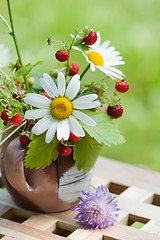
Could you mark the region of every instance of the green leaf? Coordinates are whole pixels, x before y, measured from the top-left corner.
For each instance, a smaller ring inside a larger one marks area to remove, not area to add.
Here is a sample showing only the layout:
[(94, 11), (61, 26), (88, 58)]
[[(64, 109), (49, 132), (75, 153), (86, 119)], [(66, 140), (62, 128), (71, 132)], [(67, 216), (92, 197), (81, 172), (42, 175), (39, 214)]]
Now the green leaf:
[(22, 109), (21, 103), (17, 100), (12, 98), (8, 98), (8, 102), (10, 103), (13, 108), (18, 108)]
[(106, 145), (117, 144), (121, 144), (125, 142), (125, 141), (124, 137), (120, 134), (120, 132), (117, 128), (116, 124), (113, 122), (111, 117), (109, 116), (104, 112), (96, 112), (87, 110), (82, 112), (89, 116), (96, 122), (96, 126), (94, 127), (92, 127), (81, 122), (81, 124), (86, 131), (87, 131), (90, 136), (95, 138), (97, 142), (101, 143), (99, 144), (103, 143)]
[(52, 162), (52, 161), (57, 159), (59, 153), (58, 152), (58, 148), (59, 142), (58, 142), (55, 137), (51, 142), (47, 144), (45, 141), (45, 134), (47, 133), (44, 133), (39, 136), (37, 136), (33, 135), (31, 138), (32, 142), (28, 145), (29, 149), (25, 158), (24, 163), (25, 167), (32, 169), (34, 168), (38, 169), (40, 168), (44, 169), (45, 167), (50, 165)]
[(25, 77), (29, 74), (34, 67), (38, 65), (44, 63), (41, 61), (40, 61), (36, 62), (36, 63), (32, 65), (31, 63), (26, 64), (28, 65), (23, 66), (17, 71), (17, 75), (20, 76), (21, 75)]
[(101, 150), (102, 144), (99, 144), (95, 139), (90, 137), (88, 133), (86, 133), (85, 137), (81, 138), (81, 140), (79, 141), (74, 143), (74, 153), (75, 165), (77, 166), (78, 170), (82, 169), (85, 171), (86, 171), (93, 167), (98, 156)]

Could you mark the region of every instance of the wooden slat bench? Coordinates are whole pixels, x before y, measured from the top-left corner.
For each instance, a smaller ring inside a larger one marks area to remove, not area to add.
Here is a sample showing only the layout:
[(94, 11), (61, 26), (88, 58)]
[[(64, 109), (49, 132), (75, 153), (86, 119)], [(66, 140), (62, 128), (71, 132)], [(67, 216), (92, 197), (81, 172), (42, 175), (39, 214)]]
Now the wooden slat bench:
[[(107, 228), (102, 230), (91, 230), (83, 228), (81, 224), (73, 219), (77, 212), (66, 211), (54, 214), (39, 214), (20, 208), (13, 203), (7, 191), (3, 188), (3, 184), (0, 177), (0, 238), (4, 240), (43, 240), (61, 240), (65, 239), (76, 240), (160, 240), (160, 173), (136, 167), (123, 163), (107, 159), (100, 157), (96, 163), (92, 183), (95, 187), (102, 185), (109, 188), (110, 192), (116, 195), (119, 202), (119, 206), (120, 208), (118, 220), (114, 227)], [(140, 229), (134, 228), (137, 222), (141, 225)]]

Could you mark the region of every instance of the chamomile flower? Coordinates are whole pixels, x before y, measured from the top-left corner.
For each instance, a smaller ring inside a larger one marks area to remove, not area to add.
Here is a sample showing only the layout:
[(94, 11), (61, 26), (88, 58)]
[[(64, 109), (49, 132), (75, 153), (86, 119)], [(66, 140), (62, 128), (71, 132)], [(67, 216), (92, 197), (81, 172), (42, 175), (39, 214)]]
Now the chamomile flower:
[(95, 126), (96, 122), (91, 118), (85, 114), (80, 110), (85, 109), (91, 109), (95, 108), (100, 105), (98, 101), (93, 101), (98, 98), (97, 94), (89, 94), (84, 96), (76, 97), (80, 89), (80, 77), (78, 74), (74, 75), (66, 88), (66, 82), (64, 74), (60, 72), (57, 78), (57, 87), (56, 85), (50, 76), (46, 73), (43, 74), (43, 78), (40, 79), (40, 83), (42, 87), (51, 99), (39, 94), (33, 93), (28, 93), (25, 98), (25, 102), (39, 109), (29, 110), (25, 112), (25, 119), (36, 119), (43, 118), (38, 121), (32, 129), (32, 133), (38, 135), (46, 131), (47, 131), (45, 139), (47, 143), (51, 142), (57, 131), (57, 140), (68, 140), (71, 132), (78, 137), (84, 137), (85, 133), (82, 127), (77, 119), (81, 121), (90, 126)]
[(0, 44), (0, 69), (1, 69), (8, 66), (10, 61), (10, 52), (8, 48), (7, 48), (2, 44)]
[(98, 37), (96, 43), (91, 46), (90, 47), (88, 51), (83, 51), (82, 48), (77, 47), (79, 46), (73, 46), (74, 49), (81, 51), (84, 56), (85, 56), (86, 60), (90, 65), (91, 71), (95, 71), (96, 67), (97, 68), (106, 74), (113, 79), (115, 78), (122, 79), (124, 78), (124, 74), (119, 70), (116, 68), (114, 67), (120, 65), (125, 64), (124, 60), (123, 62), (121, 56), (119, 56), (120, 52), (116, 51), (115, 52), (115, 47), (111, 46), (109, 48), (110, 41), (107, 41), (101, 44), (101, 39), (99, 31), (97, 34)]

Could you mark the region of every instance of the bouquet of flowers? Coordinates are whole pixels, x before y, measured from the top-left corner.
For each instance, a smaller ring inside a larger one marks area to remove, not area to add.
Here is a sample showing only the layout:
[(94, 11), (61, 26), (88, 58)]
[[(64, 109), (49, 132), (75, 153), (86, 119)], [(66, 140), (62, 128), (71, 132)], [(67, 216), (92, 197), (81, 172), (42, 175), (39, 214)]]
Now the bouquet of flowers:
[[(66, 42), (59, 42), (53, 39), (50, 36), (47, 41), (49, 46), (55, 48), (57, 42), (58, 42), (58, 49), (53, 56), (63, 65), (59, 68), (55, 67), (48, 69), (48, 73), (37, 72), (33, 70), (41, 61), (34, 64), (30, 63), (23, 65), (17, 44), (13, 26), (10, 27), (6, 20), (1, 16), (2, 19), (10, 29), (10, 33), (14, 40), (18, 57), (17, 63), (10, 63), (10, 50), (0, 43), (0, 100), (1, 118), (8, 127), (3, 132), (13, 129), (7, 137), (1, 141), (1, 145), (10, 137), (19, 135), (19, 140), (22, 145), (28, 146), (29, 149), (25, 158), (24, 163), (27, 168), (44, 168), (47, 166), (60, 155), (65, 156), (73, 153), (75, 164), (79, 170), (82, 169), (86, 171), (93, 167), (99, 153), (103, 144), (107, 145), (123, 143), (124, 139), (112, 120), (121, 117), (123, 112), (123, 108), (119, 101), (118, 93), (126, 92), (129, 88), (128, 82), (124, 80), (124, 74), (114, 66), (124, 64), (119, 52), (115, 50), (115, 47), (109, 46), (110, 42), (107, 41), (101, 44), (101, 40), (100, 33), (86, 27), (82, 30), (70, 35), (70, 41)], [(75, 62), (71, 62), (70, 56), (72, 50), (80, 51), (83, 55), (87, 63), (87, 66), (79, 76), (80, 65)], [(103, 79), (98, 79), (95, 81), (83, 81), (85, 75), (89, 69), (93, 72), (97, 69), (105, 74)], [(112, 94), (108, 88), (107, 83), (110, 79), (115, 80), (116, 84)], [(6, 71), (1, 69), (10, 66)]]

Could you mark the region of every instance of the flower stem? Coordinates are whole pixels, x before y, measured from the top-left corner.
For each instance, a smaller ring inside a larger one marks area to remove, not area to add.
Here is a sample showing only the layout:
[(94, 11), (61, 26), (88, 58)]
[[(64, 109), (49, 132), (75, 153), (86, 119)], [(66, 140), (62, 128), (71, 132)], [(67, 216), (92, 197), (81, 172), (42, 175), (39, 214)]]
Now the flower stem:
[[(23, 65), (20, 53), (17, 42), (15, 33), (14, 28), (12, 16), (10, 4), (10, 0), (7, 0), (8, 9), (10, 21), (11, 27), (11, 33), (10, 33), (13, 38), (16, 50), (20, 65), (22, 67)], [(26, 78), (24, 76), (24, 80), (26, 87), (26, 89), (29, 90), (29, 86)]]
[(0, 142), (0, 146), (5, 142), (15, 133), (22, 127), (26, 124), (26, 119), (25, 122), (24, 122), (20, 125), (13, 131), (4, 139)]
[(10, 126), (2, 131), (1, 133), (0, 131), (0, 135), (12, 128), (15, 126), (12, 125)]
[[(68, 52), (69, 54), (71, 50), (77, 35), (77, 32), (74, 37), (68, 50)], [(67, 61), (66, 72), (65, 77), (67, 77), (68, 70), (69, 64), (69, 58)]]
[(21, 68), (23, 66), (22, 61), (19, 50), (17, 43), (17, 42), (14, 29), (12, 17), (10, 5), (10, 0), (7, 0), (8, 9), (10, 21), (12, 32), (11, 30), (11, 34), (13, 38), (15, 46), (17, 53), (17, 54)]
[(90, 64), (88, 64), (88, 65), (85, 69), (80, 76), (81, 81), (82, 79), (83, 78), (85, 74), (88, 70), (90, 68)]

